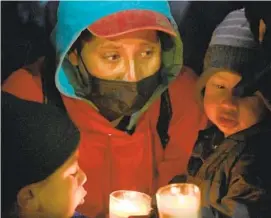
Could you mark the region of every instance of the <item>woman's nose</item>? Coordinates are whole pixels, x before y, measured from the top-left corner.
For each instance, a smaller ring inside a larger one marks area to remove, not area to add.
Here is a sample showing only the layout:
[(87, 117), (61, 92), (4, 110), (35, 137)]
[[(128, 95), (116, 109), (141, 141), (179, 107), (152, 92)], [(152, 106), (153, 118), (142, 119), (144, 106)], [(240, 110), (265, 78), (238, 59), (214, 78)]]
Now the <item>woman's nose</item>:
[(138, 81), (138, 77), (136, 68), (136, 64), (134, 59), (130, 59), (129, 61), (128, 59), (128, 62), (126, 66), (126, 72), (124, 80), (130, 82), (134, 82)]

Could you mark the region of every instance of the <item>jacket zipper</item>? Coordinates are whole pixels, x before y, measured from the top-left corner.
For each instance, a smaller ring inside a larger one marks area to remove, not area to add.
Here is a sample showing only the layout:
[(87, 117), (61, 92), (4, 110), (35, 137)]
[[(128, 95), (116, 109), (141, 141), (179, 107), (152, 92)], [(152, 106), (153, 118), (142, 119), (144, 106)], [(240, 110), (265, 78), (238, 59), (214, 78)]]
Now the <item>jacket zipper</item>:
[(106, 172), (106, 176), (104, 198), (104, 211), (110, 212), (108, 211), (109, 207), (109, 203), (108, 205), (109, 200), (109, 196), (111, 192), (112, 188), (112, 163), (111, 146), (111, 140), (112, 134), (108, 134), (108, 146), (106, 146), (106, 150), (105, 154), (106, 164), (105, 168)]

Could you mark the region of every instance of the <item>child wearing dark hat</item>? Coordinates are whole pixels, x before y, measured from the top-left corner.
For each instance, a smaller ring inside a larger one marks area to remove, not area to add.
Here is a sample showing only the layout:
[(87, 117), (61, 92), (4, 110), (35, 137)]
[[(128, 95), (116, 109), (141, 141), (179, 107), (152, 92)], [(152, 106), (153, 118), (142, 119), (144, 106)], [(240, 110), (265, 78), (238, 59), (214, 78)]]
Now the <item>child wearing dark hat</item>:
[[(200, 187), (202, 195), (202, 216), (208, 218), (236, 217), (245, 218), (271, 218), (271, 175), (268, 168), (271, 164), (271, 149), (270, 145), (271, 133), (271, 117), (270, 106), (258, 90), (250, 96), (244, 97), (237, 97), (233, 95), (233, 88), (244, 76), (250, 76), (266, 66), (267, 62), (259, 43), (255, 42), (248, 22), (245, 17), (244, 10), (238, 10), (229, 14), (215, 30), (206, 54), (203, 72), (198, 82), (198, 99), (210, 122), (209, 128), (200, 132), (188, 164), (186, 182), (195, 184)], [(171, 182), (183, 182), (184, 176), (177, 176)]]
[(83, 203), (86, 192), (83, 186), (86, 181), (86, 175), (80, 168), (77, 161), (78, 155), (77, 148), (80, 140), (80, 136), (79, 132), (67, 115), (55, 107), (22, 100), (3, 91), (1, 96), (2, 106), (2, 179), (2, 217), (31, 218), (65, 218), (72, 217), (77, 206)]

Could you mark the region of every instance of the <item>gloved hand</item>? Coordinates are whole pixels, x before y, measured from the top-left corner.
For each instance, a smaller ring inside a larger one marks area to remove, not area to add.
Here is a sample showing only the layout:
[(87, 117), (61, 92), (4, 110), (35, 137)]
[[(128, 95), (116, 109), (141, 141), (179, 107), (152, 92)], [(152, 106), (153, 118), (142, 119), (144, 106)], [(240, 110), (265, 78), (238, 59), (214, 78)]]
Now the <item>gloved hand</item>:
[(254, 76), (250, 78), (243, 78), (236, 86), (233, 91), (233, 94), (236, 96), (243, 97), (251, 95), (256, 91), (259, 90), (265, 98), (269, 101), (269, 102), (271, 106), (271, 63), (270, 63), (260, 72), (255, 72)]
[(245, 10), (247, 19), (249, 20), (251, 29), (254, 35), (255, 40), (259, 40), (261, 44), (264, 51), (264, 56), (267, 60), (267, 66), (259, 72), (255, 72), (252, 76), (242, 79), (236, 86), (233, 92), (234, 95), (242, 97), (252, 95), (258, 89), (269, 103), (271, 108), (271, 12), (270, 14), (271, 6), (271, 2), (263, 2), (259, 3), (247, 2), (245, 5)]

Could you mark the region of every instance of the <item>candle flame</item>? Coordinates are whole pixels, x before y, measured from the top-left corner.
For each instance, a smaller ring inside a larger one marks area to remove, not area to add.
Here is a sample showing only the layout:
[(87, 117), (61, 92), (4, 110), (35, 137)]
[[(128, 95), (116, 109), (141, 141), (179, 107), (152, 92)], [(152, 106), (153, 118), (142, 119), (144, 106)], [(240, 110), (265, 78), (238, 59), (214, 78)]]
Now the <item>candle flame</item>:
[(180, 193), (180, 192), (179, 188), (173, 186), (173, 188), (172, 186), (170, 192), (175, 195)]
[(140, 194), (130, 191), (132, 192), (125, 192), (120, 195), (116, 201), (111, 201), (110, 204), (110, 213), (114, 214), (121, 217), (127, 217), (131, 215), (138, 215), (136, 216), (143, 215), (148, 215), (150, 211), (150, 199), (144, 199)]

